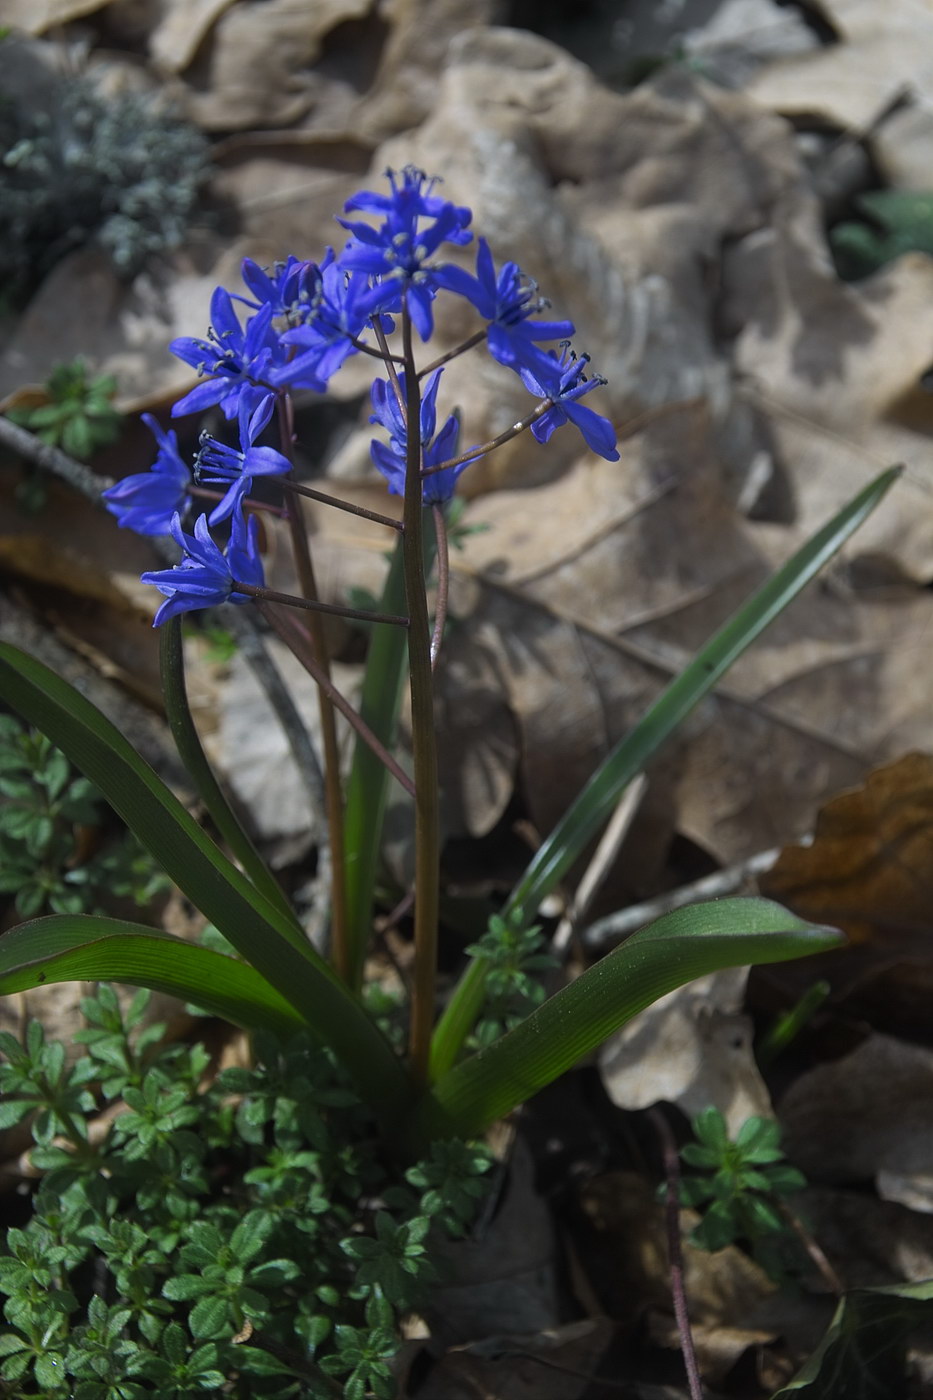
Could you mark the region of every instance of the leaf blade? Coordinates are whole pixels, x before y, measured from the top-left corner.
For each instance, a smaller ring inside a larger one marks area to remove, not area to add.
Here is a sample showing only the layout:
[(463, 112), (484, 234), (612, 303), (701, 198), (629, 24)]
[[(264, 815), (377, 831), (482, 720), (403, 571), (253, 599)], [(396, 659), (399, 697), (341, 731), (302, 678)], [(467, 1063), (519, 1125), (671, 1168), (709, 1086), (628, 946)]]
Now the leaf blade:
[[(632, 731), (611, 752), (535, 854), (503, 910), (503, 918), (521, 911), (529, 924), (544, 897), (553, 890), (609, 816), (626, 786), (731, 666), (793, 600), (868, 517), (902, 472), (895, 466), (880, 474), (810, 539), (719, 629), (688, 666), (670, 683)], [(482, 1004), (485, 968), (475, 960), (465, 971), (435, 1031), (430, 1063), (433, 1080), (451, 1068)]]
[(0, 994), (9, 994), (56, 982), (76, 980), (113, 980), (165, 992), (197, 1003), (206, 1011), (248, 1029), (262, 1027), (285, 1035), (303, 1027), (303, 1018), (260, 974), (247, 964), (165, 932), (126, 921), (88, 915), (52, 916), (27, 922), (5, 934), (0, 943)]
[(417, 1112), (414, 1131), (417, 1142), (436, 1136), (472, 1136), (563, 1073), (641, 1010), (666, 993), (714, 970), (760, 962), (780, 961), (837, 946), (845, 940), (837, 931), (803, 921), (771, 901), (753, 898), (721, 900), (673, 911), (637, 933), (530, 1014), (524, 1022), (487, 1048), (476, 1053), (443, 1076)]
[(305, 939), (215, 846), (152, 769), (135, 752), (123, 735), (83, 696), (36, 659), (0, 641), (0, 697), (41, 730), (89, 777), (164, 869), (208, 919), (218, 927), (250, 964), (297, 1010), (311, 1030), (336, 1051), (370, 1105), (388, 1117), (410, 1092), (406, 1074), (384, 1037), (356, 999)]

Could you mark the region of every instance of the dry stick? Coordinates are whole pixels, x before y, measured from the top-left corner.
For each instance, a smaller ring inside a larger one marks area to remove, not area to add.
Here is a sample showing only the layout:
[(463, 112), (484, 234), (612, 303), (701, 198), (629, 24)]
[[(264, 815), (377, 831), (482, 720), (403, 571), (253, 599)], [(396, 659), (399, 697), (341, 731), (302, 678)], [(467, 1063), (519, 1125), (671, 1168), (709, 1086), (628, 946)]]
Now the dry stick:
[(661, 1141), (667, 1187), (666, 1218), (672, 1298), (691, 1400), (704, 1400), (702, 1384), (699, 1372), (690, 1324), (684, 1282), (684, 1268), (680, 1229), (680, 1205), (679, 1198), (680, 1176), (678, 1151), (669, 1124), (660, 1110), (653, 1108), (648, 1112)]
[(279, 603), (311, 612), (340, 617), (372, 623), (385, 623), (405, 627), (409, 626), (407, 617), (357, 609), (303, 598), (264, 587), (241, 582), (234, 580), (232, 584), (232, 592), (245, 594), (256, 599)]
[(11, 448), (36, 465), (66, 482), (88, 499), (100, 504), (101, 493), (115, 484), (113, 478), (99, 475), (58, 448), (46, 443), (27, 430), (14, 423), (5, 416), (0, 415), (0, 443)]
[(404, 503), (403, 562), (407, 608), (410, 620), (408, 639), (411, 707), (411, 726), (415, 789), (415, 950), (409, 1036), (410, 1067), (416, 1085), (427, 1085), (435, 996), (439, 907), (439, 809), (437, 759), (430, 635), (422, 546), (423, 513), (422, 450), (420, 431), (420, 389), (414, 360), (411, 322), (406, 303), (402, 308), (403, 351), (405, 360), (406, 468)]
[(443, 509), (439, 504), (434, 504), (432, 508), (437, 544), (437, 563), (438, 581), (434, 628), (430, 646), (431, 667), (433, 672), (436, 668), (442, 643), (448, 608), (449, 584), (449, 547), (447, 527)]
[(588, 949), (603, 950), (614, 945), (656, 918), (692, 903), (727, 895), (742, 887), (748, 880), (772, 868), (780, 853), (780, 848), (772, 848), (757, 853), (710, 875), (608, 916), (591, 925), (584, 933), (583, 940)]
[(256, 603), (262, 614), (327, 696), (333, 707), (341, 713), (351, 726), (408, 794), (414, 797), (414, 784), (358, 714), (350, 703), (337, 689), (316, 658), (306, 631), (289, 612), (281, 611), (277, 604), (259, 598)]
[(645, 774), (640, 772), (625, 788), (592, 858), (577, 887), (570, 907), (558, 926), (552, 940), (552, 951), (559, 956), (564, 956), (568, 950), (574, 933), (586, 916), (593, 899), (603, 883), (629, 830), (643, 798), (647, 785)]
[(400, 531), (403, 527), (402, 521), (396, 518), (386, 516), (292, 481), (284, 480), (282, 484), (287, 490), (387, 527)]
[[(339, 753), (334, 705), (325, 688), (318, 684), (318, 697), (324, 765), (326, 808), (331, 855), (331, 929), (332, 959), (335, 971), (346, 982), (351, 977), (351, 965), (347, 940), (346, 863), (344, 846), (343, 801), (340, 778)], [(301, 589), (308, 601), (318, 601), (318, 593), (308, 540), (299, 504), (292, 496), (288, 496), (288, 520), (293, 551)], [(329, 680), (329, 664), (322, 616), (310, 611), (307, 616), (307, 630), (316, 661), (323, 675)], [(292, 461), (293, 425), (291, 401), (286, 395), (278, 398), (281, 451)]]

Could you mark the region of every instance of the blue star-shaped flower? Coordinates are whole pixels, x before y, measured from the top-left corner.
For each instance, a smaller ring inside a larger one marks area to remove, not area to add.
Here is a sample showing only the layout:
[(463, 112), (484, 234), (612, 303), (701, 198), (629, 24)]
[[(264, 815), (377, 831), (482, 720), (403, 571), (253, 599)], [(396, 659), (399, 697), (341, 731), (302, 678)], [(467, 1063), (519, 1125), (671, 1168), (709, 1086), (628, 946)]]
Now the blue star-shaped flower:
[(253, 477), (263, 475), (285, 475), (292, 469), (289, 459), (272, 447), (254, 447), (256, 439), (269, 422), (275, 401), (258, 389), (249, 388), (240, 394), (238, 413), (240, 446), (238, 450), (204, 433), (195, 463), (195, 477), (198, 482), (228, 486), (225, 495), (209, 515), (209, 525), (214, 526), (238, 510), (243, 498), (251, 489)]
[(180, 517), (175, 514), (169, 531), (185, 552), (182, 562), (170, 569), (143, 573), (142, 582), (154, 585), (167, 597), (157, 611), (153, 625), (157, 626), (182, 612), (218, 605), (227, 601), (239, 604), (250, 601), (249, 595), (233, 591), (236, 582), (264, 586), (263, 566), (258, 551), (258, 523), (254, 515), (246, 521), (242, 515), (234, 517), (230, 541), (225, 555), (210, 537), (206, 515), (201, 515), (195, 523), (193, 537), (181, 529)]
[(211, 327), (208, 339), (181, 337), (172, 341), (170, 351), (209, 379), (199, 384), (172, 407), (172, 417), (203, 410), (218, 404), (229, 420), (237, 416), (241, 393), (260, 386), (271, 398), (279, 390), (305, 387), (322, 393), (326, 386), (314, 376), (296, 371), (289, 359), (289, 353), (272, 323), (274, 314), (272, 304), (267, 302), (248, 320), (245, 328), (241, 326), (230, 293), (218, 286), (211, 299)]
[[(386, 479), (391, 494), (404, 495), (406, 474), (407, 429), (393, 385), (387, 381), (376, 379), (372, 385), (371, 398), (374, 411), (369, 420), (386, 428), (390, 435), (389, 445), (374, 440), (371, 445), (371, 453), (374, 463)], [(459, 424), (455, 415), (450, 415), (435, 438), (436, 400), (442, 370), (438, 369), (429, 376), (420, 406), (420, 433), (422, 448), (422, 470), (437, 466), (457, 454)], [(426, 476), (423, 483), (423, 504), (443, 504), (453, 496), (459, 476), (474, 458)], [(403, 395), (405, 391), (405, 376), (402, 372), (399, 377)]]
[(321, 289), (321, 270), (314, 262), (298, 260), (290, 253), (284, 263), (278, 261), (270, 272), (262, 268), (252, 259), (244, 258), (242, 266), (243, 281), (256, 300), (237, 295), (236, 299), (257, 310), (266, 304), (271, 307), (273, 315), (287, 318), (292, 325), (306, 319), (317, 303)]
[(568, 345), (564, 345), (559, 356), (553, 352), (545, 352), (530, 344), (522, 348), (521, 358), (514, 365), (527, 388), (539, 398), (551, 400), (552, 406), (531, 425), (531, 432), (540, 443), (547, 443), (556, 428), (570, 421), (579, 429), (591, 450), (610, 461), (619, 460), (615, 430), (610, 421), (579, 402), (584, 395), (606, 383), (598, 374), (587, 380), (585, 373), (589, 357), (575, 355)]
[(439, 285), (467, 299), (489, 323), (487, 341), (491, 354), (502, 363), (514, 367), (523, 345), (544, 340), (565, 340), (575, 332), (571, 321), (544, 321), (530, 319), (549, 304), (538, 295), (537, 287), (514, 262), (505, 262), (497, 276), (491, 252), (485, 238), (479, 238), (475, 277), (455, 265), (448, 265), (438, 271), (437, 278)]
[[(290, 364), (294, 373), (311, 373), (322, 381), (328, 381), (349, 356), (358, 353), (354, 341), (358, 340), (367, 325), (380, 298), (380, 291), (370, 287), (369, 278), (363, 272), (348, 272), (335, 261), (333, 249), (329, 247), (321, 266), (321, 289), (317, 302), (302, 325), (285, 332), (282, 337), (283, 344), (298, 346), (302, 351)], [(388, 335), (394, 326), (388, 316), (382, 316), (382, 328)]]
[(127, 476), (102, 493), (107, 508), (117, 519), (119, 525), (147, 536), (167, 535), (175, 512), (184, 515), (190, 504), (189, 488), (192, 474), (179, 452), (176, 432), (172, 430), (164, 431), (152, 415), (143, 413), (142, 418), (155, 437), (158, 447), (156, 460), (149, 471)]
[(433, 329), (433, 299), (440, 284), (439, 269), (428, 264), (442, 242), (465, 244), (473, 238), (467, 227), (473, 217), (471, 211), (432, 194), (436, 181), (410, 165), (401, 172), (401, 183), (393, 171), (386, 172), (392, 189), (389, 195), (363, 190), (345, 203), (345, 212), (359, 210), (386, 216), (376, 229), (361, 221), (338, 220), (353, 236), (339, 260), (341, 267), (379, 279), (376, 306), (385, 311), (400, 311), (404, 302), (423, 341), (429, 339)]

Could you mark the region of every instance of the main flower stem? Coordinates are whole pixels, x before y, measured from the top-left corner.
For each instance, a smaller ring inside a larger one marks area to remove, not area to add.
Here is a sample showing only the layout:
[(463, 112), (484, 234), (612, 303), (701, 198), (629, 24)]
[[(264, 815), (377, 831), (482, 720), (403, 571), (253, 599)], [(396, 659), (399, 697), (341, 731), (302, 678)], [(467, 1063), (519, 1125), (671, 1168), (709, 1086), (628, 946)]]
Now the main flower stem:
[[(317, 689), (324, 761), (325, 802), (331, 861), (331, 960), (335, 971), (345, 981), (349, 981), (350, 969), (347, 944), (346, 876), (343, 827), (343, 804), (340, 777), (335, 705), (320, 684)], [(286, 493), (290, 536), (301, 590), (308, 601), (317, 602), (319, 598), (307, 535), (299, 501), (290, 493)], [(323, 619), (320, 613), (308, 611), (306, 619), (306, 627), (315, 659), (323, 674), (330, 680), (329, 662)], [(291, 402), (287, 396), (278, 396), (278, 407), (281, 452), (292, 461), (293, 424)]]
[(415, 948), (409, 1040), (410, 1069), (418, 1086), (427, 1085), (434, 1010), (437, 952), (439, 893), (439, 814), (437, 758), (430, 640), (431, 636), (424, 571), (422, 543), (423, 520), (422, 451), (420, 424), (420, 387), (413, 354), (411, 321), (406, 306), (402, 314), (403, 355), (405, 364), (406, 472), (404, 504), (403, 561), (409, 628), (408, 634), (415, 811)]

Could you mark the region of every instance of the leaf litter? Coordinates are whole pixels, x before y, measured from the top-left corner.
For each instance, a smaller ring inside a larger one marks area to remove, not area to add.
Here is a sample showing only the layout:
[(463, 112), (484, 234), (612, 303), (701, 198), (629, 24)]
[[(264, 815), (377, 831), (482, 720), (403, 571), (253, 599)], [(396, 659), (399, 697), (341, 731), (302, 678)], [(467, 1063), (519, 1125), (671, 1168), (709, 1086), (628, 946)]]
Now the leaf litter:
[[(690, 1113), (701, 1099), (780, 1117), (792, 1154), (817, 1183), (812, 1228), (846, 1250), (841, 1272), (869, 1288), (929, 1276), (933, 1244), (906, 1258), (913, 1225), (929, 1213), (929, 958), (930, 586), (933, 581), (933, 403), (924, 378), (933, 360), (933, 259), (910, 252), (858, 283), (840, 283), (829, 253), (811, 126), (869, 150), (891, 183), (915, 190), (933, 151), (927, 80), (929, 9), (918, 0), (822, 0), (807, 6), (689, 4), (677, 37), (687, 55), (630, 90), (599, 82), (585, 63), (482, 0), (445, 0), (429, 10), (337, 0), (314, 11), (287, 2), (164, 4), (141, 17), (117, 2), (15, 7), (10, 21), (50, 48), (82, 39), (89, 64), (141, 71), (214, 139), (216, 210), (165, 265), (124, 285), (98, 249), (71, 252), (4, 336), (0, 392), (44, 382), (52, 344), (118, 377), (126, 411), (163, 406), (185, 388), (166, 341), (204, 330), (210, 293), (246, 253), (266, 263), (289, 251), (314, 256), (340, 235), (330, 216), (364, 171), (413, 162), (444, 173), (448, 195), (472, 206), (501, 257), (522, 257), (559, 313), (572, 305), (624, 440), (622, 463), (611, 466), (567, 445), (546, 459), (524, 438), (464, 478), (467, 534), (453, 560), (450, 633), (441, 677), (446, 833), (459, 841), (500, 840), (521, 814), (524, 832), (545, 833), (607, 750), (738, 603), (883, 464), (906, 462), (905, 481), (837, 563), (730, 674), (661, 757), (595, 914), (675, 885), (685, 868), (706, 870), (817, 832), (810, 847), (790, 846), (764, 888), (802, 912), (851, 924), (854, 947), (824, 960), (833, 992), (780, 1073), (761, 1078), (750, 1050), (751, 1028), (825, 969), (779, 969), (724, 989), (693, 987), (636, 1027), (638, 1085), (607, 1082), (624, 1113), (597, 1097), (586, 1112), (599, 1149), (554, 1137), (579, 1164), (548, 1196), (569, 1259), (577, 1258), (584, 1202), (640, 1203), (620, 1231), (605, 1205), (587, 1225), (606, 1251), (640, 1247), (636, 1215), (661, 1223), (645, 1194), (650, 1144), (605, 1145), (643, 1122), (638, 1110), (660, 1099)], [(650, 1284), (643, 1270), (623, 1308), (595, 1284), (592, 1266), (569, 1267), (569, 1302), (517, 1340), (446, 1352), (420, 1393), (575, 1396), (623, 1375), (637, 1396), (681, 1395), (662, 1241), (656, 1233)], [(851, 1334), (842, 1313), (799, 1381), (790, 1378), (832, 1312), (817, 1294), (808, 1321), (756, 1319), (743, 1254), (715, 1257), (734, 1303), (716, 1311), (695, 1274), (691, 1287), (709, 1382), (738, 1394), (834, 1395), (866, 1370), (838, 1339)], [(317, 509), (310, 513), (328, 594), (379, 586), (385, 542)], [(334, 489), (372, 503), (361, 370), (346, 377), (344, 416), (309, 469), (332, 475)], [(487, 440), (518, 416), (514, 385), (489, 362), (464, 362), (464, 440)], [(120, 616), (123, 568), (107, 567), (96, 526), (62, 589)], [(21, 526), (4, 530), (4, 563), (39, 616), (50, 617)], [(866, 1196), (865, 1248), (878, 1258), (873, 1275), (839, 1222), (852, 1203), (853, 1179)], [(213, 677), (216, 704), (232, 736), (259, 725), (237, 709), (242, 688)], [(629, 57), (660, 39), (650, 7), (635, 5)], [(117, 667), (148, 677), (152, 653), (125, 640)], [(847, 1306), (872, 1326), (881, 1304), (858, 1293)], [(927, 1301), (919, 1292), (890, 1304), (899, 1319)], [(482, 887), (484, 856), (464, 884)], [(642, 1376), (636, 1355), (656, 1358)], [(455, 320), (439, 330), (454, 345)]]

